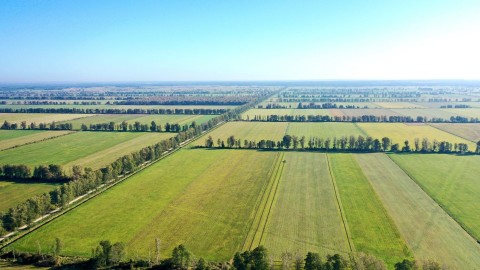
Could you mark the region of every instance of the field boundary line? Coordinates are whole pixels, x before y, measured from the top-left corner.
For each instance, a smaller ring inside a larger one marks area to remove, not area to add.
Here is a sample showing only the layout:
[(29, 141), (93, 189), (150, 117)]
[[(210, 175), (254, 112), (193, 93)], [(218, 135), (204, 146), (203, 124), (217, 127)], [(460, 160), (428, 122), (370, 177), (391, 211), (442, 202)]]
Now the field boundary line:
[(458, 137), (462, 139), (466, 140), (470, 142), (476, 143), (475, 141), (468, 139), (459, 135), (455, 134), (451, 132), (440, 128), (432, 125), (432, 123), (427, 123), (427, 125), (433, 128), (438, 130), (452, 135), (456, 137)]
[[(270, 184), (271, 182), (272, 176), (275, 172), (275, 168), (277, 167), (278, 161), (280, 157), (280, 153), (276, 153), (275, 159), (272, 166), (267, 174), (268, 179), (265, 183), (263, 189), (262, 187), (263, 192), (262, 192), (260, 197), (254, 208), (255, 212), (254, 216), (248, 230), (247, 234), (246, 234), (242, 248), (242, 250), (246, 250), (248, 245), (247, 243), (249, 239), (251, 234), (253, 234), (252, 242), (257, 231), (253, 231), (253, 226), (254, 228), (256, 222), (264, 201), (264, 198), (266, 201), (266, 195), (269, 189)], [(251, 244), (253, 244), (251, 242), (249, 248), (247, 249), (251, 249)]]
[(70, 203), (74, 202), (75, 203), (72, 207), (62, 208), (54, 213), (51, 212), (46, 215), (50, 215), (50, 218), (47, 217), (34, 226), (22, 232), (18, 230), (13, 233), (19, 233), (0, 245), (0, 250), (2, 250), (25, 236), (37, 230), (74, 209), (83, 204), (94, 198), (118, 184), (123, 182), (128, 179), (132, 176), (140, 172), (161, 160), (168, 157), (174, 153), (189, 145), (191, 143), (202, 137), (209, 132), (216, 129), (224, 124), (229, 121), (222, 121), (210, 129), (206, 132), (200, 134), (182, 143), (180, 143), (178, 147), (167, 152), (156, 160), (147, 163), (137, 170), (110, 184), (102, 187), (98, 190), (93, 188), (93, 192), (85, 194), (73, 199)]
[[(54, 139), (65, 136), (70, 135), (77, 132), (78, 131), (71, 130), (71, 132), (46, 138), (34, 141), (29, 142), (22, 144), (15, 145), (4, 149), (1, 149), (0, 151), (4, 151), (20, 147), (32, 144), (41, 142), (46, 141), (53, 139)], [(46, 130), (47, 132), (52, 130)]]
[(328, 154), (325, 154), (327, 162), (329, 173), (331, 178), (332, 184), (334, 190), (335, 196), (342, 221), (350, 251), (353, 253), (355, 252), (355, 248), (352, 242), (352, 240), (350, 234), (349, 229), (346, 218), (341, 201), (337, 186), (336, 187), (336, 182), (331, 165), (330, 159)]
[(451, 218), (478, 244), (480, 244), (480, 239), (477, 239), (473, 234), (468, 231), (465, 225), (451, 214), (442, 203), (438, 201), (433, 197), (425, 190), (424, 186), (419, 183), (416, 179), (405, 170), (387, 154), (388, 158), (398, 167), (418, 186), (421, 190), (439, 206), (447, 215)]

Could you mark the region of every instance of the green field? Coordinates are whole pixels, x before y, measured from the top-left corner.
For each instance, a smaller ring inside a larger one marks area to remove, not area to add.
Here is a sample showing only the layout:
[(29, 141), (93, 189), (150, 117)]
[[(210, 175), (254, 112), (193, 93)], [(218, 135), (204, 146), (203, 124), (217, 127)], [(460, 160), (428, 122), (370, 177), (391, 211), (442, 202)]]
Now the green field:
[(375, 102), (374, 104), (380, 107), (384, 108), (397, 109), (402, 108), (400, 109), (407, 108), (425, 108), (424, 106), (417, 104), (419, 103), (400, 102)]
[(162, 241), (162, 256), (167, 256), (175, 245), (183, 243), (196, 255), (207, 259), (224, 260), (230, 259), (234, 252), (241, 249), (254, 215), (254, 210), (274, 162), (276, 154), (244, 150), (193, 150), (183, 150), (157, 163), (99, 196), (14, 243), (14, 249), (33, 251), (37, 249), (37, 240), (47, 247), (58, 236), (64, 243), (63, 254), (72, 255), (89, 256), (92, 248), (96, 246), (100, 240), (108, 239), (113, 242), (122, 241), (127, 245), (127, 258), (148, 257), (149, 251), (154, 249), (155, 237)]
[[(478, 123), (432, 123), (430, 125), (441, 130), (451, 133), (460, 137), (471, 141), (476, 142), (480, 141), (480, 124)], [(472, 149), (470, 150), (474, 150), (476, 149)]]
[(74, 131), (50, 131), (28, 130), (1, 130), (0, 133), (1, 140), (0, 141), (0, 150), (8, 149), (13, 147), (36, 142), (61, 136), (72, 133)]
[(480, 109), (478, 108), (460, 108), (456, 109), (441, 109), (455, 116), (462, 116), (470, 118), (480, 118)]
[(394, 264), (406, 258), (411, 257), (411, 253), (406, 245), (405, 241), (400, 234), (396, 226), (387, 212), (379, 198), (362, 172), (362, 170), (352, 154), (329, 154), (333, 177), (336, 183), (352, 240), (355, 247), (356, 251), (367, 253), (383, 259), (388, 266), (393, 268)]
[(52, 190), (53, 190), (56, 184), (46, 183), (19, 183), (10, 181), (2, 180), (0, 183), (0, 213), (8, 210), (9, 208), (14, 207), (28, 199), (32, 197), (43, 193), (47, 193)]
[(337, 253), (345, 255), (350, 251), (335, 195), (327, 163), (326, 155), (319, 153), (286, 153), (284, 157), (286, 161), (280, 180), (276, 196), (262, 243), (266, 246), (275, 258), (280, 258), (283, 252), (288, 251), (292, 253), (304, 254), (309, 251), (319, 252), (323, 255)]
[(409, 116), (416, 120), (417, 116), (427, 117), (427, 119), (438, 118), (442, 118), (446, 120), (449, 120), (451, 116), (455, 115), (442, 109), (429, 108), (427, 109), (391, 109), (391, 110), (400, 115), (407, 116)]
[(402, 147), (407, 139), (413, 149), (414, 145), (414, 141), (417, 137), (420, 141), (424, 138), (428, 138), (431, 144), (435, 139), (438, 141), (447, 141), (451, 143), (464, 143), (468, 144), (470, 149), (475, 149), (475, 144), (472, 142), (435, 128), (425, 124), (415, 124), (393, 123), (358, 123), (358, 125), (365, 133), (374, 138), (380, 139), (385, 136), (390, 137), (393, 143), (398, 143)]
[(170, 105), (104, 105), (75, 105), (71, 104), (63, 105), (14, 105), (8, 104), (6, 105), (0, 105), (0, 108), (22, 109), (31, 108), (65, 108), (88, 109), (126, 109), (124, 110), (133, 109), (172, 109), (170, 110), (179, 109), (232, 109), (237, 106), (223, 105)]
[(24, 164), (32, 166), (43, 164), (58, 164), (63, 165), (81, 158), (88, 156), (105, 149), (116, 146), (116, 145), (141, 136), (146, 133), (124, 132), (79, 132), (40, 142), (2, 151), (0, 157), (0, 164)]
[(194, 142), (195, 145), (205, 145), (205, 139), (210, 135), (213, 139), (216, 147), (217, 143), (217, 139), (220, 139), (226, 141), (229, 136), (234, 135), (236, 139), (242, 139), (242, 145), (244, 140), (254, 140), (258, 142), (263, 139), (277, 140), (281, 140), (285, 134), (289, 123), (285, 122), (279, 122), (275, 123), (271, 122), (229, 122), (216, 129), (211, 132)]
[(39, 114), (35, 113), (31, 114), (25, 113), (0, 113), (0, 122), (2, 125), (5, 120), (11, 123), (16, 123), (20, 124), (22, 121), (26, 121), (28, 125), (33, 122), (38, 124), (41, 123), (50, 123), (54, 121), (59, 122), (70, 120), (87, 117), (92, 116), (91, 114)]
[(454, 269), (478, 269), (480, 265), (480, 246), (431, 198), (400, 168), (385, 154), (360, 154), (355, 156), (363, 172), (370, 182), (373, 188), (396, 225), (416, 259), (423, 260), (432, 259), (445, 264)]
[(124, 155), (129, 154), (142, 148), (153, 145), (161, 141), (169, 138), (175, 136), (175, 133), (159, 133), (150, 132), (144, 133), (138, 136), (105, 149), (98, 149), (98, 151), (91, 154), (75, 160), (64, 165), (68, 168), (74, 165), (81, 165), (84, 167), (89, 167), (94, 169), (98, 169), (105, 166), (110, 164), (118, 158)]
[(480, 170), (480, 156), (474, 156), (436, 155), (391, 155), (392, 159), (403, 169), (434, 199), (455, 219), (466, 228), (466, 230), (476, 237), (476, 239), (480, 239)]
[(288, 126), (287, 132), (286, 133), (290, 135), (303, 136), (307, 139), (311, 137), (328, 138), (347, 136), (353, 135), (356, 136), (361, 135), (365, 136), (362, 130), (358, 128), (357, 124), (353, 123), (332, 122), (316, 123), (299, 123), (291, 122)]

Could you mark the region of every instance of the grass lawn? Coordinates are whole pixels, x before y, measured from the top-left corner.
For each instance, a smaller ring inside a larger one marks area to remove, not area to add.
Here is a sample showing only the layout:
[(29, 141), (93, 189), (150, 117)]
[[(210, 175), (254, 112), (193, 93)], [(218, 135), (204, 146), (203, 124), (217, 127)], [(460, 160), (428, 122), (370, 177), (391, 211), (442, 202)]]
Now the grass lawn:
[(356, 251), (362, 252), (373, 255), (384, 260), (389, 267), (393, 268), (394, 264), (406, 258), (411, 258), (411, 253), (390, 216), (362, 171), (362, 170), (352, 154), (328, 154), (331, 163), (333, 176), (336, 183), (347, 222)]
[(385, 154), (359, 154), (355, 156), (367, 178), (380, 198), (389, 214), (397, 226), (400, 232), (416, 259), (423, 260), (432, 259), (448, 265), (453, 269), (478, 269), (480, 265), (480, 246), (430, 197), (399, 167)]
[(37, 241), (47, 246), (58, 236), (64, 243), (64, 254), (71, 255), (90, 256), (91, 250), (99, 241), (107, 239), (113, 242), (122, 241), (127, 245), (127, 258), (147, 258), (150, 250), (154, 250), (155, 238), (161, 239), (162, 257), (168, 256), (174, 246), (183, 243), (196, 255), (212, 260), (227, 260), (237, 251), (241, 249), (254, 215), (254, 207), (258, 201), (267, 180), (268, 172), (275, 161), (275, 153), (270, 153), (242, 150), (219, 150), (185, 149), (159, 162), (99, 196), (16, 242), (13, 247), (18, 250), (36, 251)]

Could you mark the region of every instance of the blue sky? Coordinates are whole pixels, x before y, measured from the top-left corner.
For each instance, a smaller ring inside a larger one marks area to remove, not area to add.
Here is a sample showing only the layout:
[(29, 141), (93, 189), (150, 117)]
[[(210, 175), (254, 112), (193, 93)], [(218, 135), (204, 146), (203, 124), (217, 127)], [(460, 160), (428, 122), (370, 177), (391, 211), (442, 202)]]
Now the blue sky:
[(3, 0), (0, 4), (0, 82), (105, 81), (170, 81), (221, 80), (315, 80), (358, 79), (480, 79), (480, 1), (244, 1), (72, 1), (39, 1)]

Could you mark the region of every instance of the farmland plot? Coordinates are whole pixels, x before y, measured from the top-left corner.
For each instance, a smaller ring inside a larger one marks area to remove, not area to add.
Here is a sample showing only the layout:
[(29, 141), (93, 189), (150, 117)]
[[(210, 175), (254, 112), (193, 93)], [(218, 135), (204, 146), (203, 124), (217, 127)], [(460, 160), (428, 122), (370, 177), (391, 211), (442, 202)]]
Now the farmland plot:
[(375, 255), (375, 256), (384, 260), (387, 265), (393, 267), (395, 263), (412, 256), (396, 226), (384, 207), (378, 196), (373, 189), (352, 154), (329, 154), (333, 176), (337, 186), (346, 219), (353, 243), (357, 251)]
[(2, 180), (0, 183), (0, 212), (6, 212), (9, 208), (14, 207), (28, 199), (36, 195), (39, 195), (43, 193), (47, 193), (54, 189), (57, 184), (51, 183), (22, 183), (10, 181)]
[(380, 139), (386, 136), (392, 139), (393, 143), (397, 143), (401, 146), (403, 146), (405, 140), (409, 140), (410, 147), (414, 148), (414, 141), (417, 137), (420, 141), (424, 138), (428, 138), (431, 144), (435, 138), (438, 141), (447, 141), (451, 143), (465, 143), (469, 145), (470, 149), (474, 149), (475, 144), (464, 139), (440, 130), (425, 124), (415, 124), (393, 123), (358, 123), (358, 125), (365, 133), (374, 138)]
[(362, 135), (366, 136), (361, 129), (355, 123), (329, 122), (325, 122), (319, 123), (315, 122), (309, 123), (300, 123), (292, 122), (288, 124), (287, 135), (303, 136), (307, 139), (311, 137), (328, 138), (347, 136), (353, 135), (355, 136)]
[(7, 121), (11, 123), (16, 123), (20, 124), (22, 121), (26, 121), (27, 124), (34, 123), (50, 123), (54, 121), (57, 122), (65, 121), (92, 116), (91, 114), (40, 114), (34, 113), (30, 114), (26, 113), (0, 113), (0, 123)]
[[(460, 137), (474, 142), (478, 142), (480, 139), (480, 124), (476, 123), (433, 123), (429, 125), (449, 133), (451, 133)], [(475, 149), (470, 149), (473, 150)]]
[(357, 117), (365, 115), (372, 115), (380, 117), (381, 116), (388, 116), (386, 117), (393, 116), (399, 116), (400, 114), (390, 109), (341, 109), (341, 111), (344, 115), (349, 116), (357, 116)]
[(37, 142), (73, 133), (73, 131), (51, 131), (29, 130), (0, 130), (0, 150), (3, 150), (26, 144)]
[(355, 156), (365, 174), (387, 210), (416, 259), (423, 260), (432, 259), (456, 269), (475, 269), (480, 267), (480, 246), (430, 197), (400, 168), (385, 154), (363, 154)]
[(404, 170), (436, 201), (455, 219), (469, 232), (477, 238), (475, 239), (480, 239), (480, 197), (477, 195), (480, 194), (480, 156), (435, 155), (392, 155), (391, 158)]
[(441, 110), (449, 113), (455, 116), (462, 116), (470, 118), (480, 118), (480, 109), (478, 108), (464, 108), (460, 109), (443, 109)]
[(196, 255), (212, 260), (226, 260), (232, 257), (234, 252), (241, 249), (254, 215), (256, 205), (269, 177), (268, 173), (273, 165), (277, 153), (269, 153), (244, 150), (213, 150), (189, 149), (178, 152), (103, 193), (99, 196), (14, 243), (15, 250), (36, 251), (38, 242), (49, 243), (59, 236), (64, 243), (64, 255), (74, 255), (89, 256), (91, 249), (104, 239), (108, 239), (113, 242), (123, 241), (127, 248), (127, 258), (147, 258), (150, 250), (154, 250), (155, 238), (162, 240), (162, 254), (169, 254), (173, 247), (183, 243)]
[(286, 153), (284, 158), (285, 162), (276, 197), (262, 244), (266, 246), (275, 258), (281, 258), (281, 254), (286, 251), (303, 254), (309, 251), (319, 252), (325, 255), (334, 253), (347, 254), (349, 250), (347, 238), (343, 226), (330, 175), (328, 169), (326, 155), (318, 153)]

